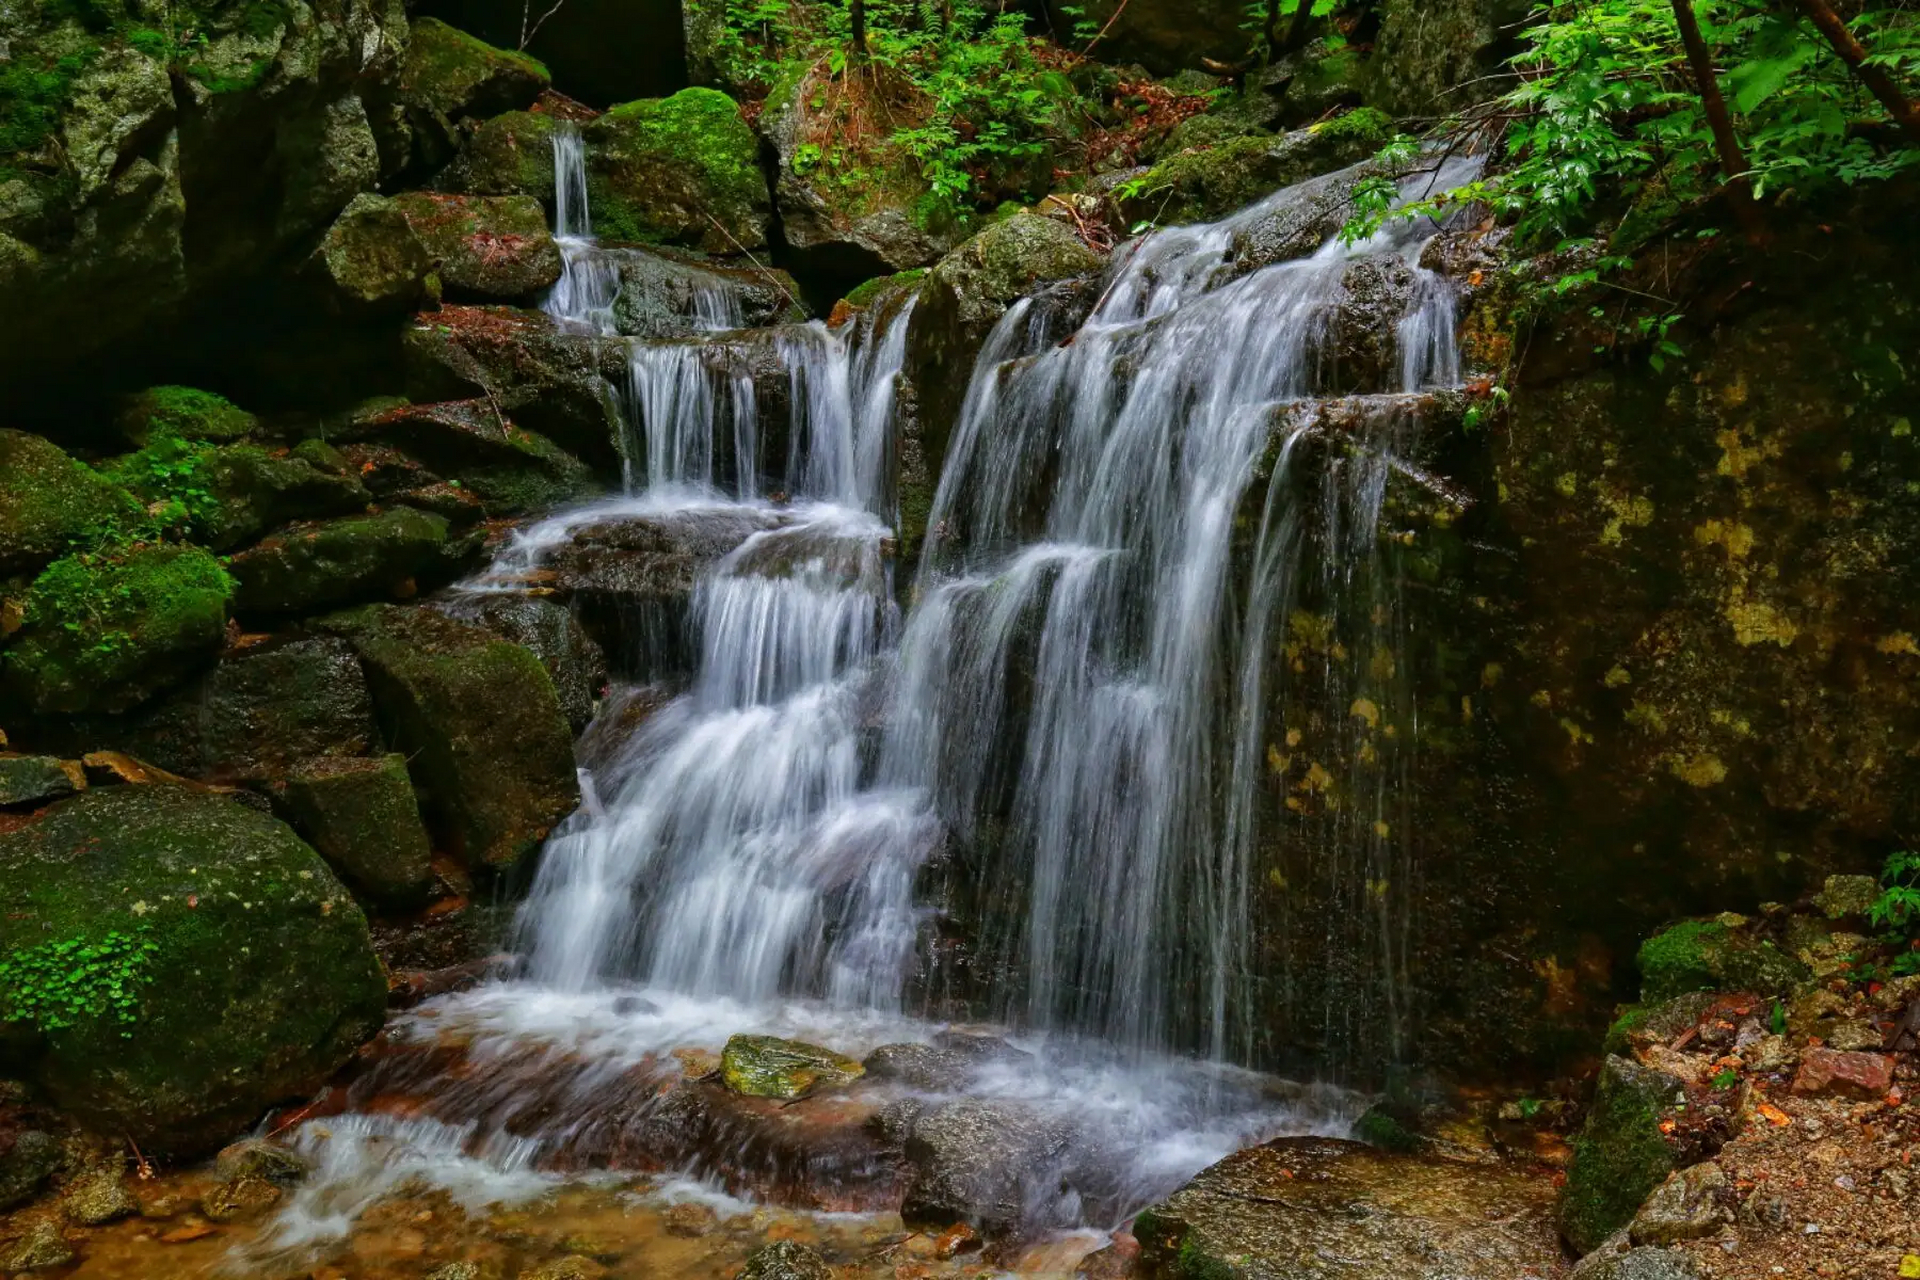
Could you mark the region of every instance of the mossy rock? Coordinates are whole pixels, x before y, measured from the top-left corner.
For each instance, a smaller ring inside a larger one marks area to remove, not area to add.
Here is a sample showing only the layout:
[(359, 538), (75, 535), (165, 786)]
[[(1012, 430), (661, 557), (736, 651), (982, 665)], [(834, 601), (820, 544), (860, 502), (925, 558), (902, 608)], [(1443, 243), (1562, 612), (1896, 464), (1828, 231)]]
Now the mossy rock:
[(850, 290), (842, 300), (847, 307), (856, 310), (864, 310), (894, 290), (916, 289), (927, 274), (926, 268), (915, 268), (870, 279)]
[(1589, 1253), (1632, 1219), (1649, 1193), (1675, 1169), (1675, 1156), (1659, 1126), (1663, 1114), (1684, 1091), (1678, 1079), (1616, 1055), (1606, 1058), (1584, 1127), (1572, 1143), (1572, 1158), (1558, 1208), (1561, 1231), (1578, 1254)]
[(553, 139), (560, 122), (550, 114), (515, 110), (480, 123), (467, 138), (459, 154), (434, 181), (434, 189), (450, 193), (483, 196), (532, 196), (550, 208), (555, 196)]
[(1772, 995), (1784, 993), (1810, 976), (1806, 966), (1767, 941), (1755, 939), (1745, 928), (1720, 921), (1683, 921), (1648, 939), (1638, 950), (1637, 963), (1641, 975), (1643, 1001), (1665, 1001), (1690, 991), (1717, 990)]
[(766, 180), (759, 166), (759, 143), (732, 98), (712, 89), (690, 88), (664, 99), (644, 99), (615, 107), (586, 127), (589, 199), (596, 234), (604, 240), (689, 246), (724, 255), (764, 248), (772, 212)]
[(141, 506), (130, 494), (42, 437), (0, 428), (0, 532), (0, 575), (39, 569), (73, 547), (90, 545), (139, 520)]
[(364, 661), (387, 740), (406, 755), (438, 843), (477, 870), (504, 870), (537, 849), (551, 828), (580, 804), (570, 725), (545, 667), (530, 650), (427, 609), (372, 606), (324, 619), (319, 625), (348, 639)]
[(393, 754), (372, 758), (325, 757), (301, 762), (289, 770), (271, 789), (277, 811), (355, 888), (385, 907), (404, 907), (425, 901), (433, 882), (430, 842), (420, 815), (404, 756)]
[(728, 1088), (746, 1096), (795, 1100), (822, 1089), (836, 1088), (849, 1084), (865, 1073), (861, 1063), (820, 1046), (771, 1036), (735, 1035), (726, 1044), (722, 1057), (721, 1073)]
[(395, 448), (475, 495), (489, 515), (511, 515), (543, 510), (586, 495), (595, 488), (590, 468), (544, 436), (522, 429), (498, 413), (496, 399), (475, 399), (398, 407), (352, 425), (341, 434), (343, 439), (372, 441)]
[(477, 197), (411, 192), (393, 198), (431, 260), (444, 289), (451, 296), (504, 301), (528, 298), (560, 279), (562, 264), (559, 249), (548, 229), (545, 212), (540, 202), (531, 196), (499, 196)]
[(230, 567), (237, 586), (234, 605), (243, 614), (281, 614), (309, 612), (373, 597), (410, 594), (423, 578), (430, 581), (450, 576), (460, 567), (464, 545), (450, 540), (450, 526), (446, 517), (399, 505), (376, 514), (288, 526), (231, 559)]
[(1149, 222), (1166, 225), (1216, 221), (1280, 189), (1364, 160), (1377, 151), (1386, 138), (1379, 123), (1386, 117), (1366, 109), (1348, 114), (1359, 119), (1352, 126), (1343, 123), (1348, 117), (1274, 138), (1240, 137), (1207, 149), (1184, 152), (1165, 159), (1132, 184), (1118, 204), (1127, 223)]
[(412, 310), (432, 294), (433, 259), (419, 239), (403, 209), (396, 201), (373, 193), (362, 193), (352, 200), (329, 227), (313, 255), (313, 274), (322, 282), (329, 303), (348, 313), (396, 313)]
[(452, 155), (460, 122), (527, 109), (550, 84), (550, 74), (539, 61), (524, 54), (500, 49), (434, 18), (422, 17), (412, 22), (405, 63), (399, 76), (399, 92), (414, 133), (415, 163), (427, 169), (438, 167)]
[(34, 1030), (31, 1074), (52, 1102), (98, 1132), (130, 1136), (149, 1154), (191, 1155), (216, 1149), (277, 1101), (305, 1098), (383, 1024), (386, 986), (360, 909), (321, 859), (284, 824), (233, 801), (183, 788), (157, 785), (98, 788), (53, 807), (44, 818), (0, 838), (0, 991), (8, 1020)]
[(117, 425), (123, 437), (138, 448), (159, 436), (223, 443), (244, 439), (258, 430), (258, 419), (218, 394), (190, 387), (169, 385), (152, 387), (129, 397), (117, 417)]
[(195, 542), (216, 551), (225, 551), (252, 539), (271, 527), (292, 521), (346, 513), (365, 507), (371, 498), (357, 478), (318, 467), (302, 458), (253, 444), (207, 445), (155, 428), (144, 448), (115, 460), (107, 472), (166, 519), (178, 519)]
[(50, 756), (0, 755), (0, 808), (29, 808), (73, 794), (85, 786), (85, 779), (78, 766)]
[(33, 583), (26, 596), (23, 625), (0, 661), (7, 687), (36, 712), (125, 712), (207, 664), (222, 645), (233, 582), (209, 553), (194, 547), (150, 545), (127, 550), (70, 556), (51, 564)]

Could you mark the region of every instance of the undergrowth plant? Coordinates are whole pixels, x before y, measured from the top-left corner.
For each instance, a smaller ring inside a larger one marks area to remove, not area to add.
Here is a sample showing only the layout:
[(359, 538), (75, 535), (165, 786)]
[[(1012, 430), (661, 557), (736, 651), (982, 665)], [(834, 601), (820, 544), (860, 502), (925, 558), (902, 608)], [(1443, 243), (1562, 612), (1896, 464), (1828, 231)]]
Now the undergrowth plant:
[(69, 1028), (87, 1019), (109, 1017), (128, 1027), (137, 1020), (140, 989), (147, 979), (149, 959), (160, 950), (143, 929), (130, 932), (111, 930), (92, 942), (78, 937), (45, 943), (0, 957), (0, 1014), (6, 1021), (29, 1023), (46, 1032)]
[(1894, 977), (1920, 973), (1920, 853), (1901, 851), (1890, 856), (1883, 870), (1881, 891), (1869, 907), (1868, 916), (1872, 924), (1883, 931), (1881, 941), (1896, 949), (1897, 954), (1887, 967)]

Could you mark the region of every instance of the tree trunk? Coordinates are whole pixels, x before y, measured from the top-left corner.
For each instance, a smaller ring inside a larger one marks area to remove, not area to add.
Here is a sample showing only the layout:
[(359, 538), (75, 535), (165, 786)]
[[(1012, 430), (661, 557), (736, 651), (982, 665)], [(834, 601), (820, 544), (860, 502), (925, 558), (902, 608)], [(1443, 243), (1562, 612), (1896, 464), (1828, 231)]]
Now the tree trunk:
[(1718, 84), (1710, 53), (1702, 35), (1690, 0), (1670, 0), (1701, 100), (1709, 122), (1719, 162), (1725, 175), (1728, 198), (1750, 241), (1759, 244), (1767, 239), (1766, 228), (1758, 205), (1753, 196), (1747, 164)]
[(1298, 0), (1294, 15), (1286, 37), (1285, 46), (1286, 51), (1293, 52), (1305, 46), (1315, 0)]
[(864, 60), (867, 54), (866, 21), (865, 0), (849, 0), (851, 26), (852, 60), (857, 61)]
[(1911, 140), (1920, 144), (1920, 111), (1902, 92), (1884, 68), (1867, 64), (1868, 52), (1851, 33), (1846, 24), (1824, 0), (1793, 0), (1799, 9), (1826, 38), (1836, 53), (1884, 106)]

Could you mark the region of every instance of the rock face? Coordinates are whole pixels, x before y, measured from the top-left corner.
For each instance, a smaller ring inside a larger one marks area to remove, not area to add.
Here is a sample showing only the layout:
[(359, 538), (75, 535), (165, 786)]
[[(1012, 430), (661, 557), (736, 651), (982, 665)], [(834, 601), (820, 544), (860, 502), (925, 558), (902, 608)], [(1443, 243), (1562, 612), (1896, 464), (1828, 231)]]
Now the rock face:
[(569, 725), (545, 668), (530, 651), (429, 610), (374, 606), (330, 618), (324, 625), (351, 641), (366, 667), (380, 720), (392, 745), (407, 755), (425, 809), (442, 844), (476, 870), (503, 871), (537, 848), (550, 829), (580, 803)]
[(152, 545), (120, 553), (70, 556), (54, 563), (35, 580), (26, 597), (22, 627), (0, 657), (0, 672), (9, 691), (39, 712), (125, 711), (208, 664), (223, 641), (232, 581), (210, 554), (193, 547)]
[(640, 100), (613, 108), (583, 130), (588, 152), (588, 190), (595, 231), (604, 240), (683, 245), (725, 255), (764, 248), (772, 207), (759, 166), (757, 141), (731, 98), (712, 89), (691, 88), (664, 99)]
[(779, 1241), (759, 1249), (749, 1257), (740, 1280), (831, 1280), (833, 1271), (815, 1250), (793, 1241)]
[(1284, 1139), (1237, 1153), (1204, 1171), (1171, 1197), (1140, 1214), (1133, 1227), (1142, 1249), (1135, 1274), (1157, 1280), (1201, 1276), (1253, 1280), (1390, 1280), (1415, 1274), (1494, 1280), (1558, 1273), (1562, 1259), (1550, 1217), (1551, 1188), (1543, 1178), (1497, 1166), (1478, 1166), (1382, 1152), (1355, 1143), (1301, 1137)]
[(501, 593), (480, 593), (471, 595), (455, 594), (453, 598), (435, 604), (443, 612), (528, 648), (546, 667), (561, 705), (576, 734), (586, 730), (607, 681), (606, 658), (600, 647), (586, 632), (571, 610), (548, 598)]
[[(226, 799), (168, 786), (99, 788), (62, 803), (36, 822), (0, 838), (1, 962), (8, 1019), (31, 1024), (36, 1033), (35, 1076), (53, 1102), (101, 1132), (128, 1133), (146, 1150), (188, 1155), (216, 1148), (272, 1102), (305, 1096), (382, 1024), (386, 989), (360, 910), (321, 860), (283, 824)], [(72, 966), (81, 954), (97, 962), (82, 974)]]
[(554, 200), (555, 183), (553, 137), (558, 121), (554, 115), (516, 110), (482, 121), (468, 136), (458, 156), (433, 181), (437, 191), (484, 196), (533, 196), (549, 208)]

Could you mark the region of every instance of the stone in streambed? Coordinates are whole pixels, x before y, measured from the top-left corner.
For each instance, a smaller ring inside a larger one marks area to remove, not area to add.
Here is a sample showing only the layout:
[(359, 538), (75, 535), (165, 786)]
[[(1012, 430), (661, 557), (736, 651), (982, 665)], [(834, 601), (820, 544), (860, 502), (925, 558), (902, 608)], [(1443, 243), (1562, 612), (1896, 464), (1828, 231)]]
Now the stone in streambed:
[(196, 547), (138, 544), (129, 550), (67, 557), (52, 564), (36, 578), (26, 595), (23, 624), (0, 660), (0, 675), (14, 694), (34, 710), (45, 713), (123, 712), (209, 663), (224, 640), (227, 608), (234, 584), (213, 557)]
[(87, 785), (83, 772), (56, 757), (40, 756), (0, 755), (0, 808), (30, 807), (76, 793)]
[[(98, 1132), (129, 1135), (149, 1154), (190, 1155), (213, 1149), (275, 1102), (307, 1095), (383, 1024), (387, 989), (361, 911), (322, 860), (284, 824), (227, 799), (174, 786), (102, 787), (56, 805), (31, 824), (0, 837), (0, 966), (13, 978), (0, 988), (7, 1020), (34, 1028), (39, 1046), (29, 1071), (50, 1102)], [(75, 971), (71, 956), (95, 956), (89, 968)]]
[(0, 1211), (10, 1209), (32, 1198), (51, 1175), (64, 1164), (65, 1156), (61, 1142), (50, 1134), (36, 1129), (27, 1129), (0, 1136)]
[(311, 1171), (312, 1166), (304, 1156), (271, 1140), (258, 1138), (246, 1138), (222, 1148), (214, 1161), (214, 1174), (223, 1182), (234, 1182), (247, 1178), (257, 1178), (282, 1186), (290, 1186), (304, 1179)]
[(861, 1063), (820, 1046), (768, 1036), (736, 1035), (729, 1040), (722, 1055), (721, 1072), (728, 1088), (746, 1096), (792, 1100), (801, 1098), (820, 1090), (836, 1088), (852, 1083), (865, 1073)]
[(1674, 1249), (1648, 1246), (1630, 1248), (1624, 1232), (1581, 1260), (1572, 1269), (1569, 1280), (1697, 1280), (1701, 1273), (1692, 1256)]
[(1498, 1166), (1382, 1152), (1356, 1143), (1316, 1138), (1289, 1138), (1241, 1151), (1204, 1171), (1170, 1197), (1139, 1214), (1134, 1224), (1145, 1274), (1195, 1276), (1221, 1280), (1399, 1280), (1411, 1274), (1442, 1275), (1458, 1280), (1509, 1280), (1522, 1275), (1556, 1275), (1563, 1263), (1551, 1219), (1551, 1185), (1535, 1175)]
[(941, 1228), (963, 1221), (996, 1236), (1017, 1233), (1026, 1227), (1050, 1225), (1044, 1217), (1058, 1191), (1074, 1134), (1068, 1126), (1018, 1103), (970, 1099), (916, 1112), (904, 1121), (905, 1154), (913, 1175), (900, 1212), (909, 1226)]
[(1665, 1246), (1710, 1236), (1734, 1221), (1739, 1195), (1732, 1181), (1713, 1163), (1701, 1163), (1675, 1173), (1655, 1189), (1635, 1215), (1629, 1227), (1629, 1236), (1635, 1245)]
[(350, 641), (366, 667), (379, 717), (393, 746), (406, 754), (426, 813), (441, 845), (463, 858), (469, 868), (503, 870), (536, 849), (551, 829), (580, 803), (570, 727), (545, 667), (530, 650), (431, 610), (376, 605), (329, 617), (318, 625)]
[(1802, 1056), (1791, 1089), (1798, 1094), (1824, 1094), (1874, 1101), (1884, 1098), (1893, 1087), (1893, 1059), (1885, 1054), (1841, 1050), (1823, 1047), (1807, 1050)]
[(62, 1209), (69, 1220), (80, 1226), (98, 1226), (136, 1215), (140, 1209), (139, 1201), (126, 1186), (123, 1169), (117, 1159), (111, 1163), (92, 1169), (69, 1184), (62, 1196)]
[(546, 215), (539, 201), (530, 196), (477, 197), (410, 192), (393, 199), (432, 261), (443, 286), (452, 295), (489, 300), (510, 301), (530, 297), (559, 279), (563, 267), (558, 247), (548, 229)]
[(11, 1272), (30, 1272), (60, 1269), (73, 1263), (77, 1256), (55, 1223), (43, 1219), (30, 1227), (25, 1235), (0, 1256), (0, 1266)]
[(739, 1280), (833, 1280), (833, 1271), (818, 1252), (795, 1241), (787, 1240), (766, 1245), (750, 1255)]
[(452, 577), (466, 561), (471, 549), (464, 540), (450, 540), (450, 527), (446, 517), (398, 505), (383, 512), (325, 522), (293, 524), (235, 556), (228, 565), (237, 584), (235, 606), (243, 614), (299, 613), (374, 597), (410, 593), (420, 581)]
[(141, 507), (131, 494), (39, 436), (0, 428), (0, 519), (0, 574), (37, 570), (75, 545), (91, 543), (140, 518)]
[(368, 759), (328, 757), (301, 762), (273, 785), (275, 808), (350, 884), (384, 907), (401, 907), (424, 902), (432, 886), (431, 849), (403, 756), (389, 755)]

